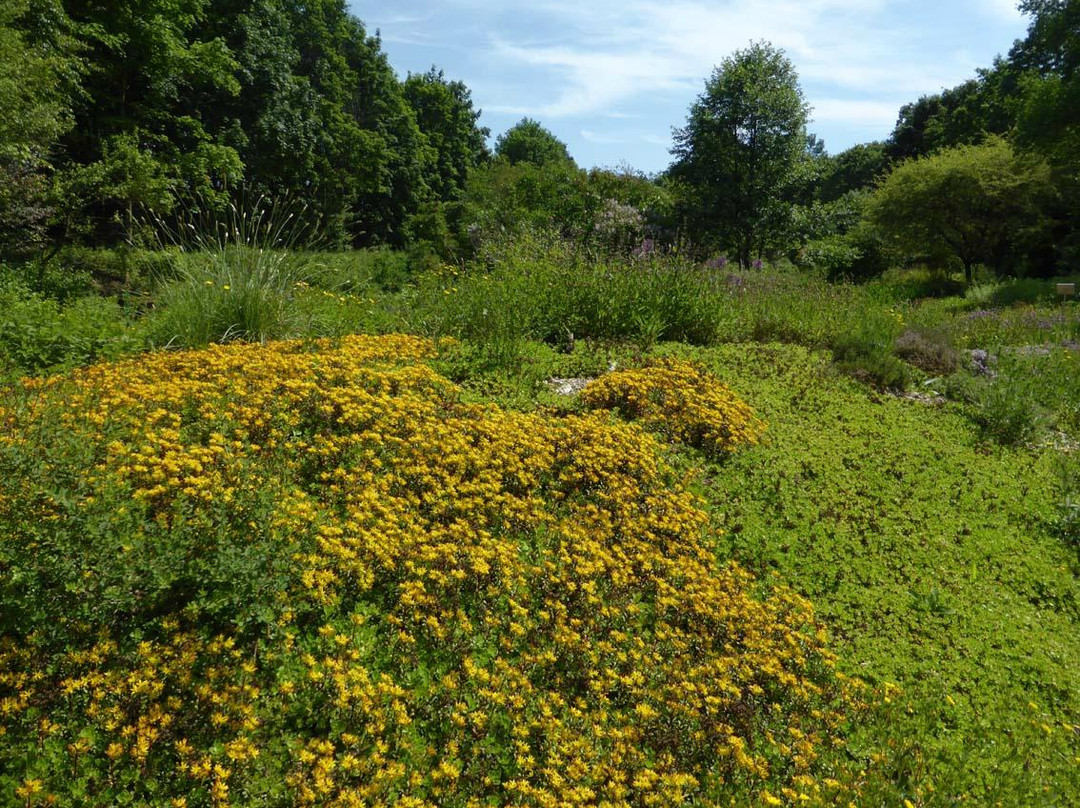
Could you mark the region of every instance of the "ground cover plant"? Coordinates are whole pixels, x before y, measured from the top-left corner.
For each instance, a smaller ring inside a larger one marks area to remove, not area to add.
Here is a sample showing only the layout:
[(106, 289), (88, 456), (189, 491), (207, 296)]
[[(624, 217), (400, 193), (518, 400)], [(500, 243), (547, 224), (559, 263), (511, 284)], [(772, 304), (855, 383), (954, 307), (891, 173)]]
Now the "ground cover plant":
[(1073, 805), (1080, 794), (1080, 694), (1075, 683), (1080, 657), (1076, 628), (1080, 615), (1080, 558), (1067, 538), (1074, 523), (1075, 475), (1063, 475), (1062, 464), (1071, 458), (1055, 446), (1004, 448), (988, 444), (961, 404), (937, 405), (875, 393), (830, 370), (827, 356), (794, 345), (731, 345), (704, 350), (665, 346), (663, 354), (694, 358), (749, 400), (769, 425), (768, 441), (706, 468), (699, 482), (716, 524), (724, 530), (722, 557), (735, 558), (761, 576), (773, 571), (814, 602), (839, 641), (841, 668), (875, 683), (899, 683), (888, 718), (871, 732), (878, 748), (887, 749), (889, 772), (861, 805)]
[[(532, 415), (461, 401), (460, 391), (428, 365), (438, 346), (419, 337), (391, 336), (214, 347), (203, 351), (164, 352), (25, 383), (5, 391), (0, 410), (0, 792), (22, 804), (272, 805), (699, 804), (848, 804), (867, 776), (843, 754), (843, 737), (862, 712), (869, 691), (839, 671), (809, 602), (769, 576), (758, 580), (718, 557), (706, 515), (647, 432), (602, 414)], [(745, 406), (729, 395), (715, 409), (697, 408), (734, 451)]]
[[(764, 40), (723, 55), (673, 138), (669, 166), (589, 168), (571, 135), (528, 117), (491, 139), (466, 85), (443, 71), (397, 75), (379, 33), (349, 13), (345, 0), (128, 3), (0, 1), (0, 806), (503, 806), (844, 806), (848, 808), (1075, 807), (1080, 796), (1080, 306), (1067, 284), (1080, 282), (1080, 2), (1020, 1), (1028, 33), (968, 81), (903, 105), (892, 133), (833, 155), (814, 133), (794, 59)], [(616, 150), (646, 145), (588, 128), (579, 137)]]

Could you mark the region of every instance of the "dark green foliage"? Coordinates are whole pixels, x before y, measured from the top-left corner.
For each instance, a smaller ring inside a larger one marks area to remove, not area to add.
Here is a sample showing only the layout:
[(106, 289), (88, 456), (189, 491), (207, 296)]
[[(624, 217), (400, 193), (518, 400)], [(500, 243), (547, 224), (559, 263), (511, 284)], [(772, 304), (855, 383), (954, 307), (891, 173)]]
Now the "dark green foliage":
[(1020, 75), (1014, 65), (999, 58), (991, 69), (979, 71), (978, 77), (935, 95), (921, 97), (918, 101), (906, 105), (900, 110), (898, 122), (885, 147), (885, 155), (893, 161), (924, 157), (944, 148), (977, 144), (990, 135), (1006, 135), (1015, 123), (1015, 99), (1019, 89)]
[(469, 89), (461, 81), (448, 81), (442, 72), (433, 68), (426, 74), (410, 74), (403, 85), (403, 93), (416, 118), (418, 126), (435, 154), (433, 170), (427, 180), (428, 185), (439, 200), (450, 201), (458, 198), (464, 190), (469, 171), (490, 158), (485, 139), (490, 135), (488, 128), (478, 126), (480, 111), (474, 110)]
[(72, 96), (79, 77), (80, 63), (75, 54), (75, 47), (57, 6), (50, 2), (31, 3), (27, 0), (6, 0), (0, 7), (0, 255), (26, 257), (46, 245), (48, 224), (54, 213), (56, 190), (49, 163), (50, 154), (58, 138), (72, 127)]
[(554, 163), (573, 163), (565, 144), (538, 122), (526, 117), (498, 137), (496, 141), (495, 154), (513, 165), (529, 163), (535, 166), (544, 166)]
[(984, 263), (1000, 274), (1013, 274), (1024, 247), (1037, 242), (1044, 223), (1040, 206), (1054, 195), (1046, 162), (1017, 152), (1002, 138), (989, 138), (983, 145), (958, 147), (900, 165), (879, 186), (869, 204), (866, 217), (891, 245), (908, 256), (939, 264), (952, 259), (960, 263), (970, 284), (976, 263)]
[(451, 195), (462, 187), (466, 170), (484, 153), (484, 131), (477, 128), (467, 88), (433, 73), (412, 83), (415, 112), (375, 37), (370, 37), (342, 0), (322, 0), (301, 4), (272, 0), (147, 0), (95, 3), (72, 0), (62, 4), (18, 2), (6, 15), (0, 42), (0, 74), (2, 111), (0, 173), (7, 181), (0, 197), (0, 230), (23, 224), (22, 248), (40, 246), (47, 232), (56, 240), (110, 243), (143, 235), (137, 225), (144, 210), (167, 216), (178, 200), (194, 193), (221, 206), (239, 189), (301, 198), (324, 222), (324, 234), (335, 243), (405, 245), (410, 217), (432, 196)]
[(1059, 0), (1025, 0), (1020, 7), (1033, 17), (1027, 37), (1016, 45), (1010, 55), (1016, 64), (1026, 70), (1022, 105), (1018, 115), (1017, 138), (1019, 142), (1044, 154), (1053, 166), (1055, 181), (1061, 192), (1061, 204), (1053, 212), (1058, 222), (1056, 237), (1058, 257), (1073, 271), (1080, 266), (1080, 5)]
[(701, 97), (691, 106), (686, 126), (676, 131), (673, 153), (676, 159), (669, 173), (680, 189), (687, 231), (702, 248), (733, 251), (744, 268), (777, 247), (789, 225), (791, 202), (798, 188), (807, 142), (805, 129), (808, 113), (793, 65), (782, 52), (765, 43), (756, 43), (726, 59), (712, 74)]
[(886, 152), (886, 144), (879, 142), (855, 145), (837, 155), (825, 158), (821, 179), (816, 190), (819, 199), (824, 202), (839, 200), (850, 192), (871, 188), (889, 167), (889, 159)]

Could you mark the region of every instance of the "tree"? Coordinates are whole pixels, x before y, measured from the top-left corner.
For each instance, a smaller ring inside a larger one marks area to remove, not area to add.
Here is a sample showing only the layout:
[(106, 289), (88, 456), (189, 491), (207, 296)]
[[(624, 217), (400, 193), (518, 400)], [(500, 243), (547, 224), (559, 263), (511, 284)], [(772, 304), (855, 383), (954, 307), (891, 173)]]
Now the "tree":
[(851, 192), (871, 187), (879, 176), (885, 172), (888, 166), (885, 143), (879, 142), (872, 142), (865, 144), (858, 144), (836, 155), (826, 158), (826, 165), (818, 186), (818, 196), (821, 202), (831, 202), (839, 199)]
[(925, 96), (901, 108), (896, 126), (886, 145), (887, 158), (896, 161), (925, 156), (943, 148), (980, 143), (989, 134), (1005, 135), (1012, 129), (1016, 118), (1016, 97), (1019, 91), (1019, 74), (1014, 64), (998, 58), (992, 68), (978, 71), (978, 76), (935, 95)]
[(495, 151), (496, 155), (514, 165), (527, 162), (537, 166), (564, 162), (574, 164), (566, 145), (538, 122), (526, 117), (497, 138)]
[(442, 201), (456, 200), (465, 188), (468, 172), (490, 158), (486, 141), (490, 133), (488, 129), (478, 125), (480, 110), (474, 110), (469, 89), (461, 81), (447, 81), (442, 71), (433, 67), (426, 74), (410, 74), (403, 85), (405, 99), (413, 111), (419, 128), (437, 155), (428, 183), (437, 198)]
[(1042, 222), (1041, 206), (1052, 193), (1049, 166), (1040, 158), (1019, 153), (1003, 138), (992, 136), (981, 145), (956, 147), (901, 164), (881, 183), (868, 204), (867, 219), (895, 247), (921, 257), (955, 257), (963, 266), (969, 284), (976, 264), (985, 263), (1004, 275), (1010, 263)]
[(80, 75), (81, 64), (75, 55), (75, 50), (62, 9), (52, 2), (30, 3), (26, 0), (3, 0), (0, 4), (0, 253), (13, 254), (26, 253), (43, 246), (53, 203), (52, 153), (58, 139), (71, 128), (73, 122), (71, 106)]
[(1021, 146), (1036, 150), (1050, 160), (1061, 201), (1059, 208), (1053, 212), (1057, 221), (1057, 252), (1074, 269), (1080, 265), (1080, 3), (1073, 0), (1025, 0), (1020, 9), (1033, 16), (1027, 37), (1015, 46), (1009, 57), (1023, 70), (1023, 98), (1018, 117), (1016, 139)]
[(791, 210), (791, 196), (806, 158), (806, 127), (808, 112), (793, 65), (781, 51), (766, 43), (756, 43), (724, 60), (707, 81), (705, 91), (690, 108), (687, 125), (675, 132), (674, 162), (669, 173), (681, 190), (687, 230), (698, 243), (707, 247), (734, 248), (741, 266), (748, 267), (754, 255), (761, 257), (783, 231)]

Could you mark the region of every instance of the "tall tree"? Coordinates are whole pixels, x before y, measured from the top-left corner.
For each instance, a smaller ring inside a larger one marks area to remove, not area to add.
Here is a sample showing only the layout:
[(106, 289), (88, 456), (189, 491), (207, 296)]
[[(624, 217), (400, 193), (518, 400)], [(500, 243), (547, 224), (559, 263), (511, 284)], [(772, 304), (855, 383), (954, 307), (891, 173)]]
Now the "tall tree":
[(0, 253), (21, 253), (43, 245), (51, 210), (53, 183), (51, 164), (56, 141), (73, 126), (72, 105), (80, 76), (81, 63), (77, 58), (67, 19), (58, 4), (50, 2), (31, 3), (27, 0), (1, 0), (0, 5)]
[(1026, 38), (1015, 46), (1010, 55), (1017, 66), (1025, 71), (1024, 94), (1017, 127), (1017, 140), (1020, 145), (1036, 150), (1045, 155), (1053, 167), (1055, 181), (1060, 191), (1061, 206), (1053, 212), (1058, 222), (1056, 237), (1059, 255), (1071, 271), (1080, 266), (1080, 3), (1075, 0), (1025, 0), (1020, 8), (1033, 17)]
[(756, 43), (724, 60), (707, 81), (705, 91), (690, 108), (687, 125), (675, 131), (674, 162), (669, 172), (683, 190), (687, 226), (694, 238), (707, 246), (734, 248), (741, 266), (749, 266), (754, 255), (761, 257), (775, 235), (782, 229), (791, 206), (789, 197), (805, 156), (807, 109), (794, 67), (783, 52), (766, 43)]
[(835, 201), (850, 192), (870, 187), (887, 169), (886, 145), (882, 142), (872, 142), (865, 144), (858, 144), (834, 156), (827, 157), (818, 188), (818, 197), (823, 202)]
[(426, 74), (409, 74), (403, 85), (404, 96), (415, 116), (419, 127), (436, 156), (427, 184), (440, 201), (456, 200), (465, 188), (468, 172), (485, 161), (490, 157), (486, 141), (491, 131), (478, 125), (480, 111), (474, 109), (470, 91), (462, 81), (448, 81), (441, 70), (432, 67)]
[(978, 71), (977, 77), (934, 95), (925, 96), (901, 108), (896, 126), (886, 145), (887, 156), (894, 161), (926, 156), (940, 149), (961, 145), (972, 145), (981, 142), (988, 134), (1005, 135), (1013, 128), (1016, 118), (1016, 99), (1020, 90), (1020, 74), (1012, 62), (998, 58), (992, 68)]
[(538, 122), (526, 117), (497, 138), (495, 150), (496, 155), (514, 165), (521, 163), (530, 163), (537, 166), (563, 162), (574, 163), (565, 144)]

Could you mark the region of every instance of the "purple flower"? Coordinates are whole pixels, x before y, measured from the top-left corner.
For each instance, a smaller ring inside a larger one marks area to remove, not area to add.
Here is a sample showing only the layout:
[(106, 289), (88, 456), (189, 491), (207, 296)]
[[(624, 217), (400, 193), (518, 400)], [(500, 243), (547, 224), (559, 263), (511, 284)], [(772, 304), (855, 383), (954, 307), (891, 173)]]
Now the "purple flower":
[(655, 240), (646, 238), (640, 244), (637, 248), (636, 247), (631, 255), (635, 258), (644, 258), (653, 254), (656, 250)]
[(752, 265), (753, 269), (758, 270), (763, 269), (763, 262), (759, 259), (755, 259)]
[(705, 266), (709, 269), (724, 269), (728, 263), (728, 259), (725, 255), (721, 255), (706, 262)]

